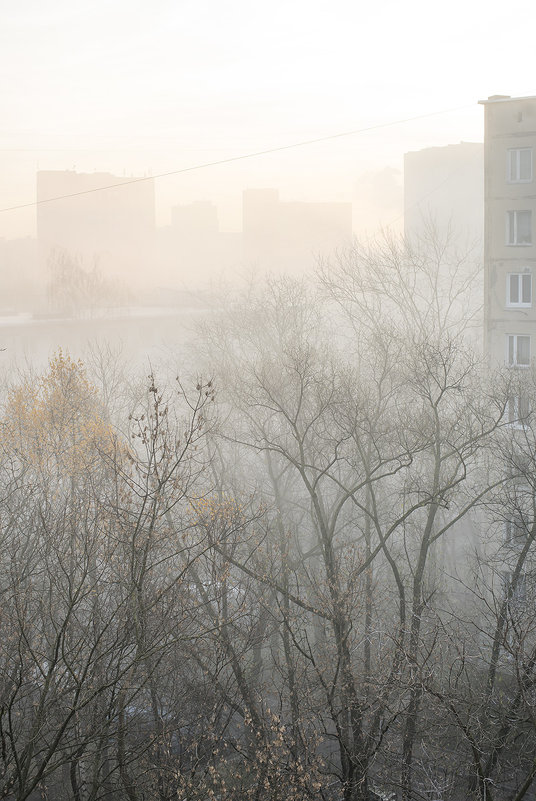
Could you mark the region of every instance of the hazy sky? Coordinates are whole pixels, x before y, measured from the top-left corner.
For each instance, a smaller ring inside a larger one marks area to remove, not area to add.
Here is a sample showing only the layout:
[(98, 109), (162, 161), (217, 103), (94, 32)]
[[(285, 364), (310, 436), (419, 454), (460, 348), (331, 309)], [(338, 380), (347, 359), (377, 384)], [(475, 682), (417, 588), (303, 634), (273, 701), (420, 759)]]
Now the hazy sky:
[[(223, 227), (237, 227), (241, 190), (247, 186), (280, 186), (285, 199), (350, 200), (360, 174), (388, 166), (401, 168), (403, 152), (433, 145), (482, 140), (482, 110), (475, 101), (491, 94), (536, 95), (533, 36), (536, 12), (533, 0), (505, 4), (451, 0), (448, 5), (422, 0), (363, 2), (359, 0), (273, 0), (261, 3), (254, 0), (92, 0), (0, 0), (1, 168), (0, 207), (35, 200), (35, 168), (111, 171), (121, 174), (160, 172), (325, 135), (447, 109), (460, 110), (368, 133), (158, 181), (159, 222), (167, 223), (171, 204), (210, 197), (220, 203)], [(0, 237), (33, 233), (33, 211), (0, 213)]]

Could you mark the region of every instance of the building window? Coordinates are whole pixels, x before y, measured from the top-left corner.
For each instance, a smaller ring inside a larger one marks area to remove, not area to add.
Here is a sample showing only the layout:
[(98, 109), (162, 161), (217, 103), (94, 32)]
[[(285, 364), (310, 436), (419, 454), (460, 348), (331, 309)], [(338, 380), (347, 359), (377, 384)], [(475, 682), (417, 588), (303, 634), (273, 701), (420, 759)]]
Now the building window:
[(530, 272), (524, 273), (510, 273), (507, 277), (507, 289), (506, 294), (507, 302), (507, 306), (512, 307), (530, 307), (532, 304), (532, 276)]
[(508, 424), (519, 428), (523, 428), (530, 413), (530, 403), (527, 395), (515, 395), (508, 398), (506, 413)]
[(532, 212), (529, 210), (515, 210), (507, 212), (507, 245), (532, 245)]
[(507, 364), (511, 367), (528, 367), (530, 364), (531, 353), (530, 355), (530, 335), (518, 335), (512, 334), (507, 336)]
[(532, 164), (532, 148), (516, 148), (507, 150), (507, 179), (509, 183), (518, 183), (531, 182), (533, 177), (532, 173), (533, 169)]
[(514, 518), (505, 522), (505, 544), (511, 547), (522, 547), (526, 543), (528, 534), (525, 526), (522, 520)]
[(524, 573), (519, 574), (516, 578), (513, 572), (503, 572), (501, 576), (502, 584), (502, 592), (504, 597), (512, 607), (519, 607), (526, 603), (529, 593), (530, 577)]

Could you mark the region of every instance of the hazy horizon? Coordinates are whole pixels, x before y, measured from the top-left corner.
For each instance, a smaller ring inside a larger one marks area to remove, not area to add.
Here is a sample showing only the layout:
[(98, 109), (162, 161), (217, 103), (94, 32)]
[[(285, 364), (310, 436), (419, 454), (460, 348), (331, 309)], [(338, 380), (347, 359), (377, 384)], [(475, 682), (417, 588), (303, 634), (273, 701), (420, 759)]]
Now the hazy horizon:
[[(35, 170), (107, 171), (119, 176), (156, 174), (356, 129), (410, 121), (308, 146), (159, 179), (156, 186), (157, 225), (169, 224), (172, 205), (210, 199), (218, 205), (221, 230), (240, 230), (241, 190), (250, 187), (278, 187), (286, 200), (357, 202), (364, 216), (366, 196), (362, 190), (374, 172), (402, 170), (403, 153), (422, 148), (483, 139), (483, 116), (476, 100), (498, 92), (521, 96), (533, 92), (516, 60), (529, 29), (515, 25), (515, 37), (507, 34), (515, 19), (479, 4), (449, 6), (448, 12), (417, 1), (401, 7), (391, 2), (372, 8), (350, 2), (271, 4), (269, 8), (238, 1), (224, 8), (212, 2), (179, 5), (162, 1), (155, 9), (142, 2), (108, 4), (100, 0), (83, 11), (62, 0), (54, 0), (45, 7), (35, 2), (8, 3), (3, 15), (2, 40), (4, 123), (0, 145), (1, 170), (0, 209), (35, 201)], [(10, 238), (35, 234), (35, 208), (0, 212), (0, 236)], [(391, 225), (393, 215), (389, 208), (372, 209), (362, 228)], [(416, 120), (409, 118), (457, 109)], [(515, 7), (529, 13), (528, 2)], [(516, 59), (508, 58), (515, 47)]]

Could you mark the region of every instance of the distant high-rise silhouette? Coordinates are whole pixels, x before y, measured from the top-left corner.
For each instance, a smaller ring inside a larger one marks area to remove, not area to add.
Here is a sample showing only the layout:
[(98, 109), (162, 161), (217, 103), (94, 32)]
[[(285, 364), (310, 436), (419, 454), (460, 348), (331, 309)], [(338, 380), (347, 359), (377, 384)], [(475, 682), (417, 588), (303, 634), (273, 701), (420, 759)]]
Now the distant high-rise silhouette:
[(443, 237), (450, 231), (460, 240), (472, 244), (483, 237), (483, 143), (462, 142), (441, 147), (433, 147), (404, 154), (404, 231), (406, 236), (417, 237), (430, 225), (435, 226), (439, 235)]
[[(120, 178), (108, 173), (81, 174), (74, 171), (39, 171), (37, 175), (37, 232), (41, 262), (45, 267), (60, 250), (89, 269), (97, 266), (104, 277), (134, 280), (151, 269), (153, 256), (155, 229), (155, 204), (154, 181), (149, 179), (131, 184), (132, 178)], [(60, 196), (68, 196), (49, 202), (41, 202)], [(108, 185), (118, 185), (104, 189)]]

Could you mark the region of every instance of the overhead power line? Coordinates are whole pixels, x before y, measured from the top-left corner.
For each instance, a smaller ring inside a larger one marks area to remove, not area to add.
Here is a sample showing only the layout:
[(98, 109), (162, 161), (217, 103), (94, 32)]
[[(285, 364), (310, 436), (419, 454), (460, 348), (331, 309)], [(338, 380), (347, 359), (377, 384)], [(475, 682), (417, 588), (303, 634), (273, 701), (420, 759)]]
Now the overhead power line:
[(33, 207), (47, 203), (134, 184), (181, 174), (198, 170), (262, 156), (324, 142), (390, 127), (435, 116), (465, 109), (474, 106), (471, 104), (454, 108), (445, 109), (424, 114), (352, 130), (300, 141), (284, 145), (204, 163), (194, 165), (157, 174), (153, 176), (138, 177), (103, 186), (61, 195), (0, 209), (0, 213), (4, 212)]

